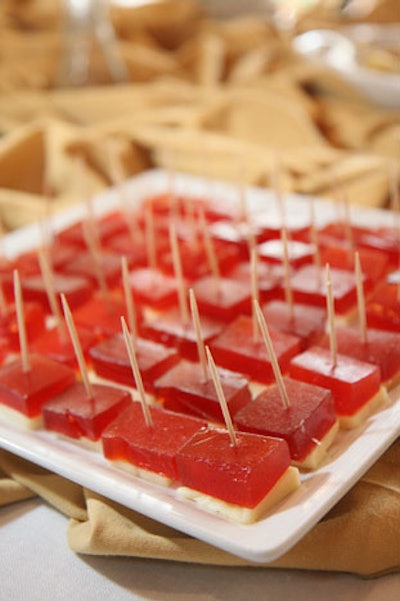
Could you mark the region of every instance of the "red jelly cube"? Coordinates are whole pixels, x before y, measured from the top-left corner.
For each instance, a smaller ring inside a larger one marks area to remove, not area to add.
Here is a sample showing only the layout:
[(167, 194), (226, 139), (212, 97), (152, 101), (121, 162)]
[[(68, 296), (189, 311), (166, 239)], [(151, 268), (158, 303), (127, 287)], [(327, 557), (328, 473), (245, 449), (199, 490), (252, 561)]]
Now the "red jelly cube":
[(212, 221), (229, 218), (236, 218), (238, 214), (236, 205), (219, 198), (217, 203), (200, 197), (190, 197), (186, 195), (180, 195), (164, 193), (146, 198), (142, 206), (149, 205), (156, 216), (162, 215), (170, 217), (171, 213), (175, 216), (181, 216), (186, 213), (188, 203), (194, 209), (203, 208), (208, 221)]
[[(326, 282), (323, 269), (320, 269), (314, 265), (306, 265), (295, 272), (291, 279), (291, 287), (295, 301), (318, 306), (326, 307)], [(356, 285), (354, 273), (345, 270), (331, 269), (330, 271), (335, 308), (336, 314), (343, 314), (356, 307)]]
[(253, 508), (262, 500), (288, 468), (290, 460), (288, 448), (285, 441), (280, 439), (243, 433), (237, 433), (237, 444), (233, 445), (227, 431), (209, 428), (196, 433), (177, 455), (177, 463), (182, 484), (186, 486), (217, 498), (229, 503), (245, 507)]
[[(396, 332), (388, 332), (388, 331), (369, 328), (367, 334), (367, 339), (365, 342), (358, 327), (336, 327), (336, 333), (337, 349), (339, 353), (350, 356), (365, 362), (374, 364), (380, 366), (382, 381), (389, 389), (397, 383), (400, 371), (400, 334)], [(319, 344), (325, 348), (330, 348), (330, 343), (329, 336), (325, 335)]]
[[(68, 275), (54, 272), (52, 278), (52, 283), (56, 296), (64, 294), (71, 308), (75, 308), (90, 298), (92, 294), (93, 287), (89, 279), (80, 276)], [(35, 301), (41, 304), (48, 313), (50, 311), (50, 307), (47, 293), (41, 273), (27, 277), (24, 277), (21, 283), (22, 286), (23, 296), (26, 301)]]
[[(365, 248), (358, 249), (362, 272), (369, 284), (374, 284), (387, 271), (389, 263), (387, 258), (384, 253)], [(355, 255), (353, 249), (349, 250), (348, 245), (331, 245), (321, 249), (320, 256), (322, 265), (328, 263), (333, 268), (343, 269), (354, 272), (355, 266)]]
[[(195, 362), (198, 358), (198, 354), (196, 332), (191, 319), (188, 323), (183, 323), (180, 312), (175, 308), (162, 314), (143, 325), (143, 335), (148, 338), (166, 345), (175, 347), (182, 356)], [(222, 323), (214, 319), (204, 316), (201, 323), (202, 340), (207, 344), (220, 333), (223, 327)]]
[[(83, 276), (88, 279), (94, 287), (98, 287), (97, 266), (95, 261), (91, 253), (82, 251), (75, 259), (67, 263), (63, 268), (63, 273)], [(101, 251), (98, 256), (99, 266), (102, 272), (104, 278), (108, 286), (112, 287), (117, 285), (121, 278), (121, 257), (115, 253), (105, 251)]]
[[(119, 233), (126, 231), (127, 227), (126, 221), (121, 213), (117, 212), (113, 212), (95, 220), (94, 225), (100, 243), (104, 243), (111, 237)], [(86, 243), (83, 226), (84, 221), (79, 221), (64, 229), (58, 233), (57, 238), (59, 242), (76, 246), (82, 248), (86, 248)], [(87, 220), (89, 225), (91, 221)]]
[(225, 322), (229, 321), (241, 313), (249, 313), (251, 309), (251, 298), (249, 285), (244, 282), (224, 277), (218, 278), (211, 276), (207, 276), (198, 280), (194, 283), (193, 288), (200, 313)]
[(310, 231), (310, 221), (309, 216), (299, 210), (292, 213), (288, 212), (283, 219), (281, 215), (275, 214), (268, 212), (262, 211), (251, 216), (251, 223), (256, 225), (264, 240), (277, 238), (281, 237), (282, 228), (284, 227), (288, 235), (288, 239), (297, 240), (305, 240)]
[(292, 460), (301, 464), (336, 422), (336, 417), (332, 395), (330, 391), (321, 387), (298, 381), (285, 377), (284, 382), (290, 403), (289, 407), (285, 406), (278, 386), (274, 384), (268, 387), (234, 416), (234, 421), (237, 427), (242, 431), (283, 438), (288, 443)]
[[(47, 245), (44, 250), (48, 253), (52, 268), (56, 270), (63, 267), (63, 265), (74, 258), (77, 253), (77, 249), (75, 246), (61, 243), (57, 240), (52, 240), (51, 245)], [(14, 262), (13, 269), (17, 269), (21, 276), (37, 275), (41, 273), (39, 257), (37, 250), (34, 250), (25, 252), (19, 255)], [(12, 274), (10, 269), (11, 277), (12, 281)]]
[(40, 416), (44, 403), (74, 382), (76, 373), (71, 369), (41, 355), (31, 354), (29, 358), (30, 364), (29, 371), (24, 372), (21, 359), (17, 359), (2, 366), (0, 370), (0, 403), (10, 408), (28, 418), (36, 418)]
[[(99, 376), (130, 386), (135, 386), (135, 382), (130, 361), (123, 336), (120, 334), (103, 341), (90, 349), (89, 354), (94, 369)], [(154, 381), (177, 362), (179, 357), (176, 349), (168, 348), (155, 342), (138, 337), (135, 341), (135, 348), (139, 367), (143, 381), (143, 384), (146, 391), (151, 392), (154, 390)]]
[(205, 427), (205, 422), (193, 417), (175, 414), (154, 406), (149, 407), (153, 426), (147, 426), (140, 403), (133, 401), (104, 432), (102, 438), (104, 455), (109, 460), (126, 462), (136, 467), (165, 476), (174, 481), (179, 481), (179, 476), (176, 463), (177, 454), (199, 429)]
[(92, 385), (93, 396), (88, 398), (83, 383), (77, 381), (43, 406), (43, 419), (45, 428), (73, 439), (85, 438), (91, 441), (97, 441), (106, 427), (117, 417), (120, 412), (132, 403), (131, 397), (129, 393), (120, 389), (102, 385)]
[(213, 240), (215, 245), (218, 245), (218, 248), (227, 247), (232, 248), (239, 252), (240, 258), (245, 259), (249, 257), (249, 238), (250, 232), (255, 238), (257, 242), (261, 242), (266, 239), (261, 234), (260, 229), (255, 226), (251, 226), (247, 223), (242, 221), (241, 222), (225, 221), (221, 220), (210, 225), (209, 230), (210, 235)]
[(145, 242), (142, 240), (137, 241), (133, 239), (131, 233), (127, 233), (122, 235), (118, 235), (108, 240), (105, 249), (109, 249), (111, 252), (116, 253), (121, 256), (126, 256), (129, 266), (145, 266), (148, 261), (147, 248)]
[[(260, 301), (263, 302), (277, 298), (282, 298), (283, 294), (282, 290), (282, 286), (284, 274), (282, 265), (259, 262), (257, 266), (257, 283)], [(252, 267), (250, 261), (242, 261), (234, 266), (226, 275), (231, 279), (236, 279), (246, 283), (251, 290), (251, 271)]]
[[(24, 320), (28, 342), (32, 342), (38, 338), (45, 330), (45, 313), (43, 308), (38, 302), (24, 302)], [(10, 350), (15, 351), (20, 351), (20, 346), (18, 328), (18, 323), (15, 304), (7, 305), (6, 312), (1, 314), (0, 319), (0, 336), (7, 338)]]
[[(188, 361), (180, 361), (160, 378), (155, 383), (155, 392), (157, 397), (162, 400), (166, 409), (178, 412), (199, 416), (212, 421), (224, 422), (223, 414), (216, 393), (214, 384), (211, 378), (205, 378), (200, 364)], [(241, 375), (224, 369), (218, 369), (224, 395), (230, 412), (232, 416), (241, 408), (251, 400), (251, 396), (248, 385), (248, 380)]]
[(262, 311), (268, 324), (275, 328), (288, 334), (296, 336), (300, 339), (302, 349), (320, 340), (325, 333), (326, 319), (326, 310), (322, 308), (296, 303), (291, 307), (286, 301), (275, 300), (263, 305)]
[[(53, 328), (46, 331), (33, 342), (32, 347), (32, 351), (43, 355), (53, 360), (71, 367), (77, 369), (78, 365), (74, 348), (70, 337), (66, 329), (64, 336), (57, 328)], [(89, 350), (97, 341), (95, 333), (88, 329), (83, 327), (76, 327), (80, 344), (85, 358), (87, 358)]]
[(399, 284), (381, 281), (376, 287), (366, 302), (366, 315), (368, 326), (374, 328), (400, 332), (400, 297)]
[(361, 237), (366, 236), (372, 234), (372, 230), (368, 228), (359, 227), (349, 223), (345, 221), (335, 221), (325, 225), (319, 232), (323, 237), (327, 236), (327, 237), (348, 241), (349, 237), (354, 241), (352, 242), (357, 242)]
[(398, 227), (394, 228), (387, 227), (385, 228), (378, 228), (375, 230), (364, 232), (357, 237), (357, 244), (360, 246), (373, 249), (380, 252), (384, 253), (388, 259), (389, 263), (396, 268), (399, 266), (399, 234)]
[[(203, 277), (210, 273), (210, 267), (208, 258), (206, 254), (204, 241), (200, 238), (199, 240), (190, 239), (179, 243), (179, 247), (182, 266), (182, 270), (184, 277), (193, 280), (197, 278)], [(214, 250), (218, 260), (218, 266), (221, 274), (225, 274), (239, 259), (240, 254), (238, 248), (234, 246), (230, 247), (216, 242), (214, 245)], [(168, 273), (174, 274), (174, 268), (171, 250), (165, 250), (160, 257), (160, 267)]]
[[(222, 366), (237, 372), (246, 374), (259, 382), (269, 383), (274, 380), (273, 370), (268, 351), (261, 336), (254, 340), (253, 331), (253, 320), (246, 316), (239, 316), (215, 339), (209, 345), (216, 362)], [(285, 372), (288, 368), (290, 359), (300, 351), (300, 342), (299, 338), (280, 331), (275, 328), (269, 328), (269, 330), (277, 360), (282, 371)]]
[[(298, 268), (313, 261), (314, 251), (313, 246), (304, 242), (293, 240), (288, 240), (287, 245), (288, 257), (290, 264), (293, 268)], [(284, 259), (284, 246), (282, 240), (278, 239), (271, 240), (268, 240), (258, 245), (257, 249), (258, 255), (262, 261), (269, 263), (283, 263)]]
[(129, 284), (134, 297), (138, 304), (142, 303), (155, 309), (162, 310), (170, 307), (177, 303), (177, 283), (175, 277), (170, 276), (156, 269), (149, 268), (133, 269), (129, 275)]
[(370, 400), (379, 391), (381, 382), (380, 370), (378, 366), (347, 356), (338, 354), (335, 366), (333, 362), (330, 350), (319, 347), (313, 347), (292, 359), (290, 366), (290, 375), (296, 379), (327, 388), (331, 391), (334, 399), (337, 416), (351, 416)]
[[(127, 317), (127, 312), (126, 304), (122, 296), (115, 293), (104, 296), (103, 294), (97, 293), (89, 300), (73, 312), (74, 321), (76, 325), (83, 327), (90, 328), (98, 338), (108, 337), (121, 332), (121, 316)], [(141, 316), (137, 314), (138, 319)]]

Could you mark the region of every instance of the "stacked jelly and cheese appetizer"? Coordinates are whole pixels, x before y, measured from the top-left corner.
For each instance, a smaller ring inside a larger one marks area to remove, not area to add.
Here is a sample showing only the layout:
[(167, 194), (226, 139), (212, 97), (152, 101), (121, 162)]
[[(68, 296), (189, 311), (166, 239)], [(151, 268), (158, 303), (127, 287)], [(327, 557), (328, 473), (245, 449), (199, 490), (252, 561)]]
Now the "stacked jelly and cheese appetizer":
[[(0, 410), (30, 427), (43, 426), (70, 439), (100, 444), (108, 460), (133, 470), (137, 474), (178, 485), (179, 494), (215, 511), (245, 522), (255, 520), (276, 497), (280, 498), (298, 486), (298, 475), (289, 465), (315, 470), (327, 459), (339, 427), (357, 427), (387, 399), (386, 392), (398, 382), (400, 370), (397, 269), (399, 262), (398, 233), (391, 228), (362, 228), (335, 221), (315, 231), (306, 210), (299, 216), (279, 214), (279, 219), (260, 208), (253, 216), (239, 203), (224, 204), (182, 194), (169, 193), (146, 197), (134, 211), (114, 210), (100, 217), (89, 215), (55, 234), (47, 247), (47, 268), (36, 249), (1, 264), (0, 313)], [(153, 400), (148, 410), (130, 396), (139, 392), (125, 336), (121, 331), (121, 315), (127, 319), (146, 401)], [(324, 272), (325, 263), (330, 263), (331, 290), (335, 311), (335, 354), (332, 349)], [(218, 380), (234, 430), (229, 428), (205, 354), (205, 344), (215, 360)], [(71, 314), (81, 349), (79, 360), (61, 310), (60, 295)], [(363, 312), (357, 300), (360, 280), (365, 292), (365, 330), (350, 324)], [(24, 298), (23, 325), (17, 316), (17, 294)], [(20, 291), (15, 292), (13, 269), (21, 273)], [(363, 268), (359, 282), (355, 273), (356, 251)], [(262, 318), (267, 326), (268, 345), (265, 341)], [(193, 320), (194, 306), (201, 322)], [(191, 302), (192, 317), (187, 309), (188, 298)]]
[(14, 271), (14, 285), (20, 347), (20, 354), (6, 362), (0, 369), (0, 412), (13, 421), (33, 429), (42, 426), (42, 408), (45, 402), (70, 385), (75, 381), (75, 372), (70, 368), (62, 365), (42, 355), (29, 352), (21, 288), (18, 271)]

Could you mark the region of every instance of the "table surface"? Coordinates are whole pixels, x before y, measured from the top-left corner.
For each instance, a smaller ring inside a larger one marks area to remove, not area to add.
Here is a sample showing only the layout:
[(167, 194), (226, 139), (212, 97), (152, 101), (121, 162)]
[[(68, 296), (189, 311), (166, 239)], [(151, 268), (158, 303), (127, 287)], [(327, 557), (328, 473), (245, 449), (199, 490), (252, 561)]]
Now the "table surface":
[(328, 601), (340, 599), (344, 601), (394, 601), (400, 598), (400, 575), (391, 575), (372, 580), (363, 580), (352, 575), (318, 572), (256, 568), (230, 568), (190, 565), (163, 561), (76, 555), (68, 547), (66, 540), (67, 518), (37, 498), (0, 508), (0, 568), (1, 598), (6, 600), (53, 601), (79, 599), (102, 601), (117, 599), (164, 601), (178, 600), (191, 601), (219, 600), (240, 601), (251, 599), (298, 601)]

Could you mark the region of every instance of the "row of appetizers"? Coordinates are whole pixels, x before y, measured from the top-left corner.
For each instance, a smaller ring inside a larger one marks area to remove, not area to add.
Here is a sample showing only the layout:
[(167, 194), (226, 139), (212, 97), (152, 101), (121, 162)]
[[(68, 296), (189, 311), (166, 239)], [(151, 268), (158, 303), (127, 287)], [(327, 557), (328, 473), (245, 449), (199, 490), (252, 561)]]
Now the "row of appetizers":
[[(81, 221), (61, 231), (52, 238), (50, 246), (54, 288), (58, 294), (65, 293), (72, 309), (88, 300), (94, 289), (116, 288), (121, 280), (120, 257), (126, 256), (130, 271), (130, 284), (137, 303), (158, 310), (164, 310), (177, 304), (177, 286), (170, 232), (171, 214), (178, 241), (182, 275), (187, 285), (195, 288), (196, 296), (202, 315), (228, 321), (240, 313), (251, 314), (251, 276), (248, 251), (254, 242), (257, 252), (257, 282), (259, 298), (263, 302), (288, 297), (288, 286), (294, 301), (325, 308), (325, 282), (320, 270), (326, 263), (330, 264), (336, 314), (347, 320), (353, 316), (356, 309), (356, 288), (354, 274), (354, 250), (359, 252), (367, 301), (366, 311), (369, 325), (399, 330), (400, 324), (396, 310), (398, 303), (396, 287), (386, 283), (386, 276), (399, 267), (399, 233), (397, 227), (362, 228), (343, 222), (331, 223), (316, 231), (307, 215), (295, 219), (300, 225), (285, 223), (286, 245), (282, 240), (282, 217), (279, 223), (260, 212), (245, 218), (219, 211), (208, 202), (197, 199), (175, 199), (168, 211), (167, 196), (148, 199), (134, 214), (116, 210), (100, 218)], [(12, 261), (3, 259), (0, 271), (4, 297), (10, 301), (13, 294), (12, 271), (18, 269), (22, 282), (25, 300), (38, 300), (49, 308), (36, 251), (23, 253)], [(285, 250), (289, 264), (290, 283), (284, 268)]]

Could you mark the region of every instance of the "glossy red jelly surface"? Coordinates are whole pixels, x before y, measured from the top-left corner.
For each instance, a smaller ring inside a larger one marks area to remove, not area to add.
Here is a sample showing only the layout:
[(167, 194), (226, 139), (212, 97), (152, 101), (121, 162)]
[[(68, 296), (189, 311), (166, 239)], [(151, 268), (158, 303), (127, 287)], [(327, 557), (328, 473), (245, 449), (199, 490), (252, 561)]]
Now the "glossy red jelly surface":
[(240, 313), (249, 313), (251, 310), (251, 301), (250, 288), (247, 283), (229, 278), (217, 278), (213, 276), (207, 276), (198, 280), (193, 284), (193, 288), (200, 313), (221, 321), (227, 322), (235, 318)]
[(43, 404), (75, 381), (75, 371), (41, 355), (30, 354), (30, 369), (27, 373), (23, 371), (21, 359), (17, 359), (2, 366), (0, 370), (0, 402), (18, 412), (22, 413), (29, 418), (34, 418), (40, 415)]
[[(38, 302), (24, 302), (24, 318), (27, 338), (30, 343), (35, 340), (45, 331), (45, 313), (43, 308)], [(10, 350), (16, 351), (20, 350), (18, 323), (15, 305), (10, 303), (7, 308), (6, 312), (0, 315), (0, 336), (8, 340)]]
[(349, 224), (344, 221), (334, 221), (327, 224), (319, 231), (319, 235), (326, 236), (340, 240), (344, 240), (347, 242), (349, 234), (355, 244), (358, 240), (364, 236), (368, 236), (373, 234), (373, 230), (366, 228)]
[(129, 266), (145, 266), (148, 261), (147, 249), (144, 240), (133, 240), (131, 233), (127, 233), (115, 236), (108, 240), (104, 248), (109, 250), (122, 256), (126, 256)]
[(301, 208), (299, 211), (294, 214), (287, 213), (283, 219), (281, 215), (272, 215), (262, 211), (251, 216), (251, 221), (258, 229), (261, 232), (264, 239), (268, 239), (281, 238), (282, 227), (284, 226), (288, 233), (288, 238), (295, 240), (305, 240), (310, 230), (310, 220), (307, 214), (301, 214)]
[[(75, 275), (68, 275), (54, 272), (52, 278), (52, 283), (55, 295), (58, 297), (60, 294), (64, 294), (71, 309), (74, 309), (86, 301), (91, 297), (93, 290), (93, 286), (88, 278)], [(47, 293), (43, 279), (40, 273), (28, 277), (24, 277), (22, 281), (22, 286), (23, 296), (26, 301), (34, 301), (40, 303), (48, 313), (50, 311), (50, 307)]]
[(182, 484), (191, 488), (212, 496), (229, 503), (251, 508), (255, 507), (273, 487), (289, 466), (290, 459), (287, 444), (281, 439), (244, 433), (237, 433), (237, 445), (233, 445), (227, 431), (210, 428), (206, 430), (200, 430), (183, 448), (178, 454), (177, 461)]
[(9, 342), (7, 339), (8, 338), (0, 337), (0, 366), (3, 364), (8, 355), (10, 351)]
[(176, 463), (177, 454), (180, 450), (192, 437), (195, 433), (206, 426), (205, 422), (193, 417), (176, 414), (155, 406), (149, 407), (153, 426), (148, 426), (145, 421), (140, 403), (132, 402), (104, 432), (102, 438), (104, 456), (110, 460), (125, 461), (139, 468), (145, 469), (168, 477), (175, 481), (180, 481)]
[[(337, 349), (339, 353), (379, 366), (383, 383), (393, 378), (400, 371), (400, 333), (370, 328), (368, 329), (366, 342), (363, 341), (360, 330), (355, 327), (343, 327), (336, 328)], [(330, 344), (327, 334), (318, 344), (325, 348), (329, 348)]]
[(217, 220), (237, 217), (237, 208), (234, 203), (218, 199), (217, 203), (206, 198), (183, 195), (179, 195), (165, 193), (165, 194), (154, 195), (145, 199), (143, 206), (150, 205), (155, 215), (159, 215), (168, 216), (172, 215), (177, 216), (184, 216), (187, 212), (189, 204), (193, 210), (201, 206), (204, 210), (207, 221), (213, 221)]
[(223, 246), (232, 248), (239, 252), (239, 257), (237, 258), (245, 259), (249, 257), (249, 238), (250, 230), (257, 242), (261, 242), (265, 240), (265, 238), (262, 234), (262, 230), (255, 225), (250, 227), (249, 224), (243, 221), (222, 221), (222, 220), (209, 225), (209, 232), (214, 244), (220, 248)]
[[(64, 337), (56, 327), (43, 332), (32, 344), (32, 351), (43, 355), (53, 360), (71, 367), (77, 369), (78, 365), (73, 345), (69, 334), (66, 327)], [(97, 341), (97, 337), (92, 330), (82, 327), (77, 326), (77, 332), (80, 344), (85, 358), (87, 358), (89, 350)]]
[(73, 312), (74, 321), (78, 326), (90, 328), (98, 338), (109, 337), (117, 333), (121, 332), (121, 315), (126, 318), (127, 312), (126, 304), (122, 296), (115, 294), (104, 295), (97, 293), (87, 302), (82, 305)]
[[(106, 242), (109, 238), (119, 233), (123, 233), (127, 229), (127, 225), (123, 215), (117, 211), (94, 220), (93, 225), (100, 242), (102, 243)], [(64, 229), (58, 233), (57, 238), (59, 242), (73, 245), (82, 248), (86, 248), (86, 244), (83, 227), (83, 221), (79, 221)], [(87, 221), (90, 227), (90, 220)]]
[(339, 415), (353, 415), (379, 391), (381, 380), (380, 370), (378, 366), (355, 359), (351, 357), (338, 354), (336, 365), (333, 365), (330, 350), (319, 347), (313, 347), (292, 359), (290, 366), (290, 375), (296, 379), (327, 388), (331, 391), (334, 399), (336, 412)]
[(369, 327), (393, 331), (400, 332), (400, 289), (398, 283), (390, 283), (386, 281), (380, 281), (377, 285), (371, 295), (367, 300), (366, 305), (366, 314), (367, 322)]
[[(215, 339), (209, 345), (217, 364), (237, 372), (246, 374), (258, 381), (266, 383), (272, 382), (274, 378), (272, 367), (268, 352), (261, 335), (255, 341), (253, 337), (253, 322), (251, 318), (246, 316), (239, 316)], [(300, 342), (299, 338), (285, 333), (271, 327), (269, 331), (276, 356), (280, 367), (284, 373), (287, 369), (291, 358), (300, 351)]]
[[(90, 349), (89, 354), (93, 367), (98, 375), (107, 379), (131, 386), (135, 386), (135, 382), (123, 335), (119, 334), (101, 342)], [(154, 388), (154, 381), (174, 365), (179, 360), (179, 355), (175, 349), (166, 347), (153, 341), (138, 337), (135, 342), (135, 348), (140, 371), (146, 391), (152, 392)]]
[[(155, 392), (158, 399), (162, 401), (166, 409), (202, 417), (211, 421), (223, 422), (223, 414), (216, 393), (214, 384), (211, 378), (205, 378), (200, 364), (188, 361), (181, 361), (155, 382)], [(218, 371), (225, 398), (230, 412), (232, 416), (241, 408), (251, 400), (251, 396), (246, 378), (239, 374), (220, 368)]]
[[(324, 269), (320, 269), (313, 265), (306, 265), (295, 272), (291, 279), (291, 286), (295, 301), (302, 303), (325, 307), (326, 305), (326, 282)], [(355, 306), (356, 302), (356, 288), (355, 275), (351, 272), (344, 270), (332, 269), (330, 270), (335, 309), (337, 313), (345, 313)]]
[[(162, 314), (143, 325), (143, 335), (148, 338), (166, 345), (175, 347), (182, 356), (195, 362), (198, 358), (198, 353), (195, 330), (191, 319), (187, 324), (182, 322), (182, 318), (180, 313), (176, 308)], [(220, 333), (224, 327), (223, 323), (214, 319), (204, 316), (201, 320), (201, 326), (202, 338), (205, 343), (208, 343)]]
[[(202, 232), (198, 232), (196, 237), (189, 230), (187, 239), (179, 242), (179, 249), (182, 266), (183, 275), (191, 280), (205, 276), (210, 273), (211, 269), (205, 246), (204, 236)], [(238, 247), (234, 245), (226, 245), (218, 241), (214, 241), (213, 244), (215, 256), (216, 256), (220, 273), (224, 274), (238, 262), (240, 258), (240, 251)], [(173, 258), (170, 246), (164, 252), (160, 254), (160, 265), (165, 272), (174, 274)]]
[(285, 377), (284, 382), (290, 403), (288, 409), (284, 404), (279, 390), (276, 384), (269, 386), (234, 416), (234, 421), (239, 430), (283, 438), (287, 441), (292, 459), (299, 462), (303, 461), (314, 448), (336, 421), (336, 416), (332, 394), (327, 389)]
[[(287, 245), (289, 263), (294, 268), (298, 268), (313, 261), (314, 250), (312, 245), (300, 241), (292, 240), (288, 240)], [(282, 241), (279, 239), (272, 239), (264, 242), (258, 245), (257, 250), (260, 260), (270, 263), (283, 263), (284, 257), (284, 247)]]
[(139, 304), (144, 304), (156, 309), (161, 310), (169, 308), (177, 303), (177, 285), (175, 277), (170, 276), (157, 269), (147, 268), (139, 268), (131, 271), (129, 275), (129, 284), (135, 299)]
[[(283, 268), (281, 265), (269, 264), (263, 262), (259, 262), (257, 268), (257, 284), (261, 303), (262, 302), (283, 297), (282, 284), (284, 275), (283, 272)], [(251, 264), (249, 260), (240, 262), (236, 265), (227, 273), (227, 277), (245, 282), (251, 288)]]
[(398, 228), (384, 227), (386, 228), (378, 228), (369, 232), (365, 232), (356, 239), (359, 246), (370, 248), (383, 253), (387, 256), (389, 263), (396, 268), (398, 267), (400, 255), (399, 254), (399, 235)]
[[(93, 287), (98, 288), (97, 268), (96, 263), (90, 252), (82, 251), (71, 261), (66, 264), (63, 268), (63, 273), (70, 274), (79, 275), (89, 279)], [(98, 257), (99, 265), (107, 285), (111, 287), (118, 285), (121, 278), (121, 259), (118, 254), (106, 251), (101, 251)]]
[(295, 303), (291, 309), (287, 302), (278, 300), (263, 304), (262, 310), (267, 322), (270, 326), (289, 334), (296, 336), (300, 339), (302, 349), (303, 349), (321, 339), (325, 332), (326, 318), (326, 310), (321, 307), (312, 306), (299, 303)]
[(132, 403), (130, 394), (120, 389), (102, 385), (92, 385), (93, 394), (92, 398), (87, 397), (83, 383), (76, 382), (43, 406), (43, 412), (44, 428), (62, 434), (70, 438), (77, 439), (84, 437), (95, 442), (99, 439), (103, 431), (118, 415), (121, 411)]
[[(360, 248), (358, 250), (362, 272), (366, 277), (367, 281), (373, 284), (386, 272), (389, 266), (389, 262), (387, 257), (384, 253), (376, 251), (372, 249)], [(321, 265), (328, 263), (331, 268), (335, 268), (342, 269), (354, 272), (355, 266), (355, 255), (353, 249), (349, 250), (348, 245), (330, 245), (321, 249), (320, 253)]]

